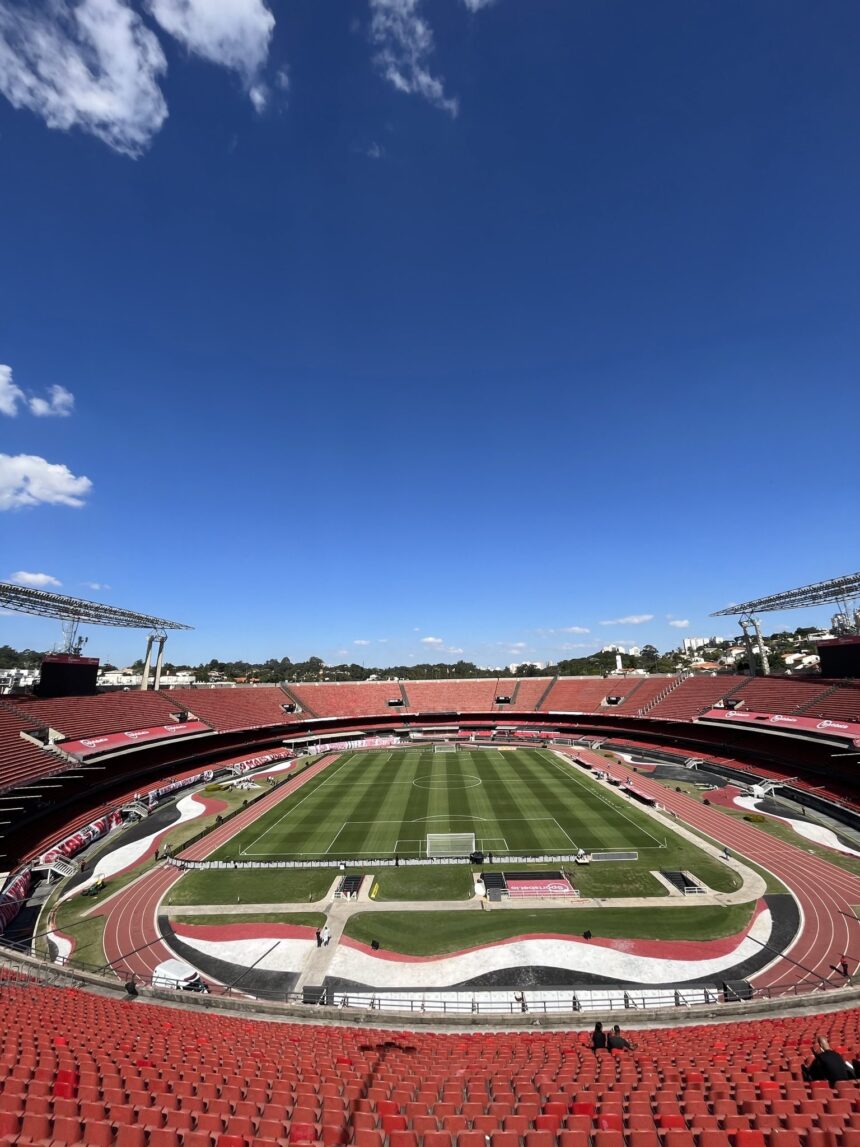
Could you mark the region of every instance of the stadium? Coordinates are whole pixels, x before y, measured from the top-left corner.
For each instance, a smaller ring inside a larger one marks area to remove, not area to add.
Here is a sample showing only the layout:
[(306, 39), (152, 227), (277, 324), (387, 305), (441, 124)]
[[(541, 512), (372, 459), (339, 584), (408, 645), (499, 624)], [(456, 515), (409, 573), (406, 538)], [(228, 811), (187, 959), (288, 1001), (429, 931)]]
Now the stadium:
[[(6, 584), (5, 604), (63, 620), (72, 649), (82, 622), (152, 628), (160, 645), (152, 689), (75, 695), (95, 663), (72, 652), (46, 660), (39, 695), (16, 693), (1, 699), (5, 885), (1, 899), (5, 963), (14, 975), (102, 986), (138, 998), (191, 986), (197, 1006), (335, 1010), (336, 1014), (522, 1017), (547, 1023), (577, 1013), (686, 1011), (786, 1007), (813, 994), (844, 1008), (854, 996), (860, 880), (851, 839), (858, 813), (851, 777), (860, 731), (860, 693), (854, 679), (676, 675), (286, 684), (240, 688), (157, 688), (166, 631), (180, 624)], [(806, 601), (844, 600), (856, 592), (856, 577), (805, 588)], [(736, 608), (742, 617), (784, 602), (765, 599)], [(842, 658), (858, 641), (847, 635), (837, 641)]]
[(0, 0), (0, 145), (3, 151), (0, 400), (0, 950), (0, 1147), (860, 1147), (860, 574), (855, 561), (860, 290), (859, 5), (491, 0)]
[[(6, 606), (63, 620), (70, 649), (45, 661), (38, 691), (0, 698), (0, 770), (5, 876), (0, 904), (0, 970), (5, 1026), (0, 1122), (4, 1143), (152, 1147), (247, 1147), (266, 1142), (386, 1147), (624, 1147), (756, 1147), (850, 1142), (857, 1133), (853, 1079), (818, 1092), (803, 1072), (813, 1036), (824, 1019), (844, 1057), (855, 1044), (860, 880), (851, 834), (860, 821), (851, 772), (860, 742), (860, 690), (853, 679), (715, 676), (483, 679), (160, 689), (158, 680), (167, 630), (179, 623), (4, 584)], [(84, 622), (151, 629), (141, 691), (93, 692), (94, 659), (79, 657), (78, 626)], [(595, 1055), (587, 1026), (621, 1019), (633, 1043)], [(805, 589), (808, 598), (847, 598), (858, 580), (843, 579)], [(158, 643), (154, 683), (148, 688), (150, 654)]]

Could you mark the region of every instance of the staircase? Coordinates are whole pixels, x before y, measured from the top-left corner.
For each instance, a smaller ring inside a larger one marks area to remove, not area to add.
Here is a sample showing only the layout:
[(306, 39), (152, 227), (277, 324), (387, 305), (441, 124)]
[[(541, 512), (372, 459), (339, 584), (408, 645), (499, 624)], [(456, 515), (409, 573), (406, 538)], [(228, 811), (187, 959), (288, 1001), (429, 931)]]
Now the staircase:
[(405, 709), (411, 709), (411, 703), (406, 688), (405, 682), (401, 681), (399, 685), (402, 701), (403, 699), (403, 705)]
[(649, 702), (644, 706), (637, 710), (636, 716), (640, 717), (645, 716), (667, 697), (677, 689), (687, 678), (691, 674), (681, 674), (678, 678), (674, 679)]
[[(515, 681), (514, 688), (510, 695), (510, 704), (504, 707), (505, 709), (513, 711), (515, 708), (517, 696), (522, 682), (521, 678)], [(498, 690), (498, 682), (497, 684), (497, 692)]]
[(556, 676), (552, 678), (549, 684), (542, 694), (537, 703), (534, 710), (536, 712), (541, 711), (542, 707), (550, 693), (559, 678), (558, 674)]
[(753, 678), (749, 677), (741, 681), (732, 689), (725, 694), (722, 701), (733, 697), (742, 690), (745, 689)]
[(827, 688), (820, 694), (814, 697), (792, 710), (792, 714), (801, 715), (813, 706), (819, 704), (839, 690), (842, 684), (838, 683)]
[(62, 856), (55, 856), (52, 860), (46, 863), (41, 861), (36, 862), (33, 866), (33, 872), (38, 871), (47, 872), (49, 875), (58, 879), (75, 875), (79, 870), (79, 863)]
[[(627, 701), (635, 695), (635, 694), (642, 686), (648, 678), (646, 676), (638, 679), (633, 688), (622, 697), (622, 704), (626, 704)], [(617, 708), (617, 706), (613, 706), (613, 708)]]
[(291, 691), (287, 685), (281, 684), (279, 687), (292, 704), (296, 705), (298, 713), (304, 713), (315, 718), (320, 716), (312, 710), (310, 706), (303, 702)]
[(141, 801), (137, 800), (133, 800), (121, 806), (120, 812), (129, 814), (138, 818), (143, 819), (149, 815), (150, 809)]

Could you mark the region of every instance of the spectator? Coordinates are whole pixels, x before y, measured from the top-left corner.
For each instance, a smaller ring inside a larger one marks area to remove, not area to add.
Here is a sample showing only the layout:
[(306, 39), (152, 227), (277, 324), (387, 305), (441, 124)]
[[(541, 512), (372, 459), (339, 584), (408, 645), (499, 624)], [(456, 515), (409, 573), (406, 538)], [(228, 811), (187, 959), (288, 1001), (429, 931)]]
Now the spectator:
[(850, 1080), (855, 1078), (853, 1070), (839, 1054), (830, 1048), (828, 1040), (824, 1036), (819, 1034), (815, 1039), (813, 1045), (814, 1052), (811, 1064), (803, 1066), (803, 1077), (808, 1081), (825, 1080), (832, 1085), (843, 1080)]
[(595, 1025), (592, 1035), (592, 1047), (596, 1054), (597, 1050), (605, 1050), (607, 1045), (607, 1038), (604, 1032), (602, 1023), (599, 1020)]
[(607, 1042), (607, 1046), (609, 1050), (633, 1050), (633, 1045), (621, 1035), (621, 1031), (620, 1027), (617, 1023), (613, 1028), (613, 1032), (609, 1036)]

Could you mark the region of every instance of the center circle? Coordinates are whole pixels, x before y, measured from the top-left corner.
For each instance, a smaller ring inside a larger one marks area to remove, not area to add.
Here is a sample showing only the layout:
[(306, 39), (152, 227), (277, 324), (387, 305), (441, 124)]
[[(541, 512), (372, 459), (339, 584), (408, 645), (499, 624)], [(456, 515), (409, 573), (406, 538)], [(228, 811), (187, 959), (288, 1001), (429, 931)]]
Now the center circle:
[(420, 789), (432, 790), (439, 789), (468, 789), (480, 786), (483, 782), (480, 778), (472, 774), (442, 775), (425, 774), (413, 779), (412, 784)]

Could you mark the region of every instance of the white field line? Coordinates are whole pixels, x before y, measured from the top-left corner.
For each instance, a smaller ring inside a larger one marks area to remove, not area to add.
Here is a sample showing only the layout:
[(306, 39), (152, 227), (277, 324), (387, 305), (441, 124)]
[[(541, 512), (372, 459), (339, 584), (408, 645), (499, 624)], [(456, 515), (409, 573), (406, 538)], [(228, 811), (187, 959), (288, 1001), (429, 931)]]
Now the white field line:
[(250, 843), (249, 848), (241, 850), (239, 855), (262, 855), (258, 853), (253, 853), (249, 850), (254, 846), (291, 814), (303, 803), (337, 776), (354, 753), (345, 757), (339, 768), (335, 765), (329, 766), (335, 771), (298, 802)]
[(561, 825), (556, 818), (552, 818), (555, 822), (558, 828), (563, 835), (567, 838), (571, 845), (575, 851), (578, 847), (575, 842), (567, 832)]
[(653, 840), (658, 848), (665, 848), (665, 843), (661, 841), (639, 825), (626, 813), (597, 789), (596, 784), (593, 790), (573, 771), (573, 763), (566, 767), (553, 755), (546, 753), (546, 759), (561, 771), (579, 787), (590, 793), (594, 791), (595, 796), (615, 813), (628, 821), (639, 832), (643, 833)]

